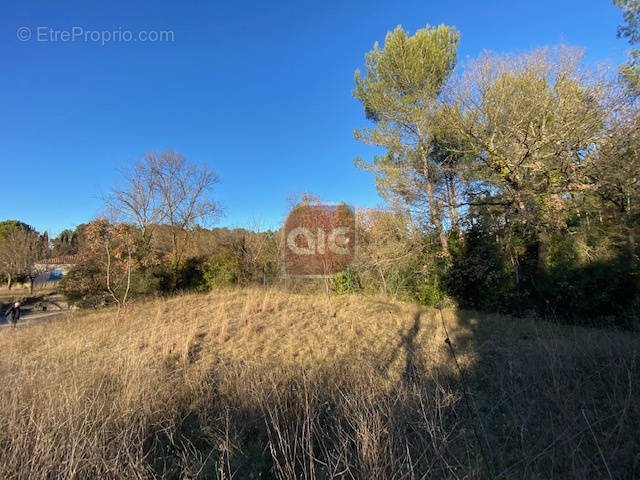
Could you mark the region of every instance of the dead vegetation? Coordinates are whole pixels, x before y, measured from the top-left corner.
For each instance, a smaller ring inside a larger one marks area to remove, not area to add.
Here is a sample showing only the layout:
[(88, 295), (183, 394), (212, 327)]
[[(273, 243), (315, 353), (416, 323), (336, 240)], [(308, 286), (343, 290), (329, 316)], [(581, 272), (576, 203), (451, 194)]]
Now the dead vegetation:
[(73, 478), (183, 478), (321, 478), (632, 478), (640, 475), (640, 415), (638, 338), (623, 332), (552, 325), (535, 321), (448, 311), (443, 314), (460, 368), (453, 362), (438, 311), (372, 297), (352, 295), (333, 298), (287, 293), (277, 290), (247, 289), (177, 297), (129, 306), (116, 322), (112, 310), (73, 314), (61, 320), (0, 333), (0, 374), (4, 380), (0, 389), (0, 479)]

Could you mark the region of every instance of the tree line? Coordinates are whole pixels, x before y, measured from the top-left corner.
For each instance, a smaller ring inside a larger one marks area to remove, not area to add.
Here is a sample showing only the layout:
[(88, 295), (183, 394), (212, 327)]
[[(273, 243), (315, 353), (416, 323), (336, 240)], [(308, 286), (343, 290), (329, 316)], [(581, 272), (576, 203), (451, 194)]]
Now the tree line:
[[(355, 264), (331, 280), (332, 291), (376, 293), (431, 304), (450, 298), (462, 307), (572, 321), (627, 324), (636, 318), (640, 302), (638, 239), (640, 224), (640, 113), (637, 84), (637, 51), (632, 51), (629, 62), (617, 71), (587, 64), (581, 49), (561, 45), (515, 55), (485, 53), (460, 65), (457, 56), (460, 34), (454, 27), (440, 26), (420, 29), (412, 35), (398, 26), (365, 56), (365, 70), (356, 72), (353, 94), (363, 107), (367, 125), (354, 131), (356, 139), (378, 147), (379, 154), (368, 160), (356, 158), (356, 165), (374, 174), (378, 191), (387, 202), (387, 207), (357, 211), (358, 247)], [(122, 173), (122, 180), (105, 199), (105, 217), (61, 234), (52, 241), (21, 222), (4, 222), (0, 227), (0, 267), (9, 282), (30, 275), (29, 264), (46, 254), (78, 254), (81, 261), (63, 281), (62, 287), (71, 299), (88, 304), (111, 302), (121, 306), (132, 296), (172, 292), (183, 289), (207, 290), (227, 285), (280, 282), (313, 289), (313, 281), (295, 281), (281, 277), (282, 232), (245, 229), (205, 228), (222, 214), (219, 204), (212, 199), (218, 176), (205, 166), (192, 164), (178, 153), (169, 150), (150, 154)], [(626, 22), (617, 33), (632, 43), (638, 42), (638, 0), (618, 0)], [(307, 194), (299, 202), (318, 201)]]
[[(356, 138), (383, 150), (370, 161), (356, 158), (356, 165), (374, 173), (379, 192), (425, 237), (424, 261), (419, 262), (419, 296), (436, 300), (447, 294), (462, 306), (583, 321), (591, 319), (621, 322), (633, 319), (638, 307), (638, 260), (637, 235), (639, 226), (640, 116), (635, 85), (630, 76), (637, 65), (625, 65), (619, 73), (584, 63), (582, 50), (565, 46), (538, 49), (520, 55), (502, 55), (486, 52), (462, 65), (457, 65), (457, 51), (460, 35), (454, 27), (426, 27), (411, 35), (399, 27), (387, 35), (383, 46), (377, 45), (366, 56), (365, 72), (356, 71), (354, 95), (361, 103), (370, 125), (355, 131)], [(637, 41), (637, 34), (623, 29), (621, 34)]]

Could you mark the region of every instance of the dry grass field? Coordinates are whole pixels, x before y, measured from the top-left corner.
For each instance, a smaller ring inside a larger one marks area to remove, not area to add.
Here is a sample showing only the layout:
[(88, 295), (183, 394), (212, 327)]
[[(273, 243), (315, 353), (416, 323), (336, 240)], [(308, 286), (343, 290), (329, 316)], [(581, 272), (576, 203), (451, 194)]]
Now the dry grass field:
[(248, 289), (177, 297), (134, 304), (117, 320), (113, 310), (73, 313), (61, 320), (0, 332), (0, 479), (283, 478), (287, 479), (550, 478), (631, 478), (640, 476), (640, 338), (629, 333), (553, 325), (542, 322), (444, 310), (444, 321), (456, 355), (453, 359), (439, 311), (373, 297), (290, 294), (279, 290)]

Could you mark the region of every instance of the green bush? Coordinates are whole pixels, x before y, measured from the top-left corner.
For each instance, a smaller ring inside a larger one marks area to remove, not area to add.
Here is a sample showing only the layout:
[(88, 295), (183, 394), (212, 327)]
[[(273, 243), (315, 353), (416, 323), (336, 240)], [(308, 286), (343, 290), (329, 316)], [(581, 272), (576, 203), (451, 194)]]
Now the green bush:
[(217, 288), (234, 285), (238, 283), (238, 270), (233, 260), (229, 258), (223, 258), (219, 259), (212, 259), (205, 264), (202, 273), (203, 282), (198, 286), (198, 290), (205, 291)]
[(432, 279), (425, 279), (424, 283), (419, 284), (416, 294), (418, 302), (423, 305), (432, 306), (439, 302), (444, 297), (444, 292), (440, 288), (437, 281), (437, 277)]
[(58, 285), (61, 292), (68, 299), (71, 304), (82, 307), (95, 307), (101, 305), (106, 301), (107, 295), (104, 285), (105, 282), (104, 277), (97, 263), (93, 262), (86, 262), (75, 266), (62, 278)]
[(353, 271), (348, 269), (339, 273), (331, 278), (330, 284), (332, 292), (339, 295), (344, 294), (352, 293), (356, 291), (357, 281), (357, 275)]
[(452, 264), (444, 276), (447, 294), (456, 299), (458, 304), (464, 308), (470, 308), (488, 311), (506, 312), (513, 307), (515, 302), (516, 288), (514, 284), (515, 273), (510, 266), (494, 237), (478, 229), (472, 229), (467, 233), (466, 243), (453, 255)]
[(133, 271), (131, 275), (131, 279), (130, 294), (133, 296), (153, 295), (163, 291), (163, 284), (165, 283), (162, 272), (158, 269), (154, 270), (149, 270)]

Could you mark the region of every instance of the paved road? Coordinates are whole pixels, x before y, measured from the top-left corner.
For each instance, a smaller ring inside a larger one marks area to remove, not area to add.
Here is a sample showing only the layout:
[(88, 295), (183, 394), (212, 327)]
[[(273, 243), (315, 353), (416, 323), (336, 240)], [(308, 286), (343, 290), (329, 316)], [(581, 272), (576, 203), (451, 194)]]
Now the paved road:
[[(22, 314), (16, 326), (18, 327), (30, 325), (55, 318), (56, 317), (63, 315), (69, 311), (61, 310), (63, 311), (53, 311), (33, 313), (27, 312)], [(2, 314), (0, 317), (0, 328), (11, 328), (11, 325), (7, 323), (6, 317)]]
[[(40, 292), (38, 294), (26, 298), (22, 297), (21, 316), (17, 324), (18, 327), (39, 323), (56, 318), (68, 312), (67, 307), (67, 303), (64, 298), (54, 293)], [(4, 314), (12, 302), (19, 297), (15, 296), (10, 301), (6, 301), (1, 304), (2, 308), (0, 311), (0, 328), (10, 328), (11, 326), (8, 322)], [(34, 309), (40, 305), (48, 309), (44, 311)]]

